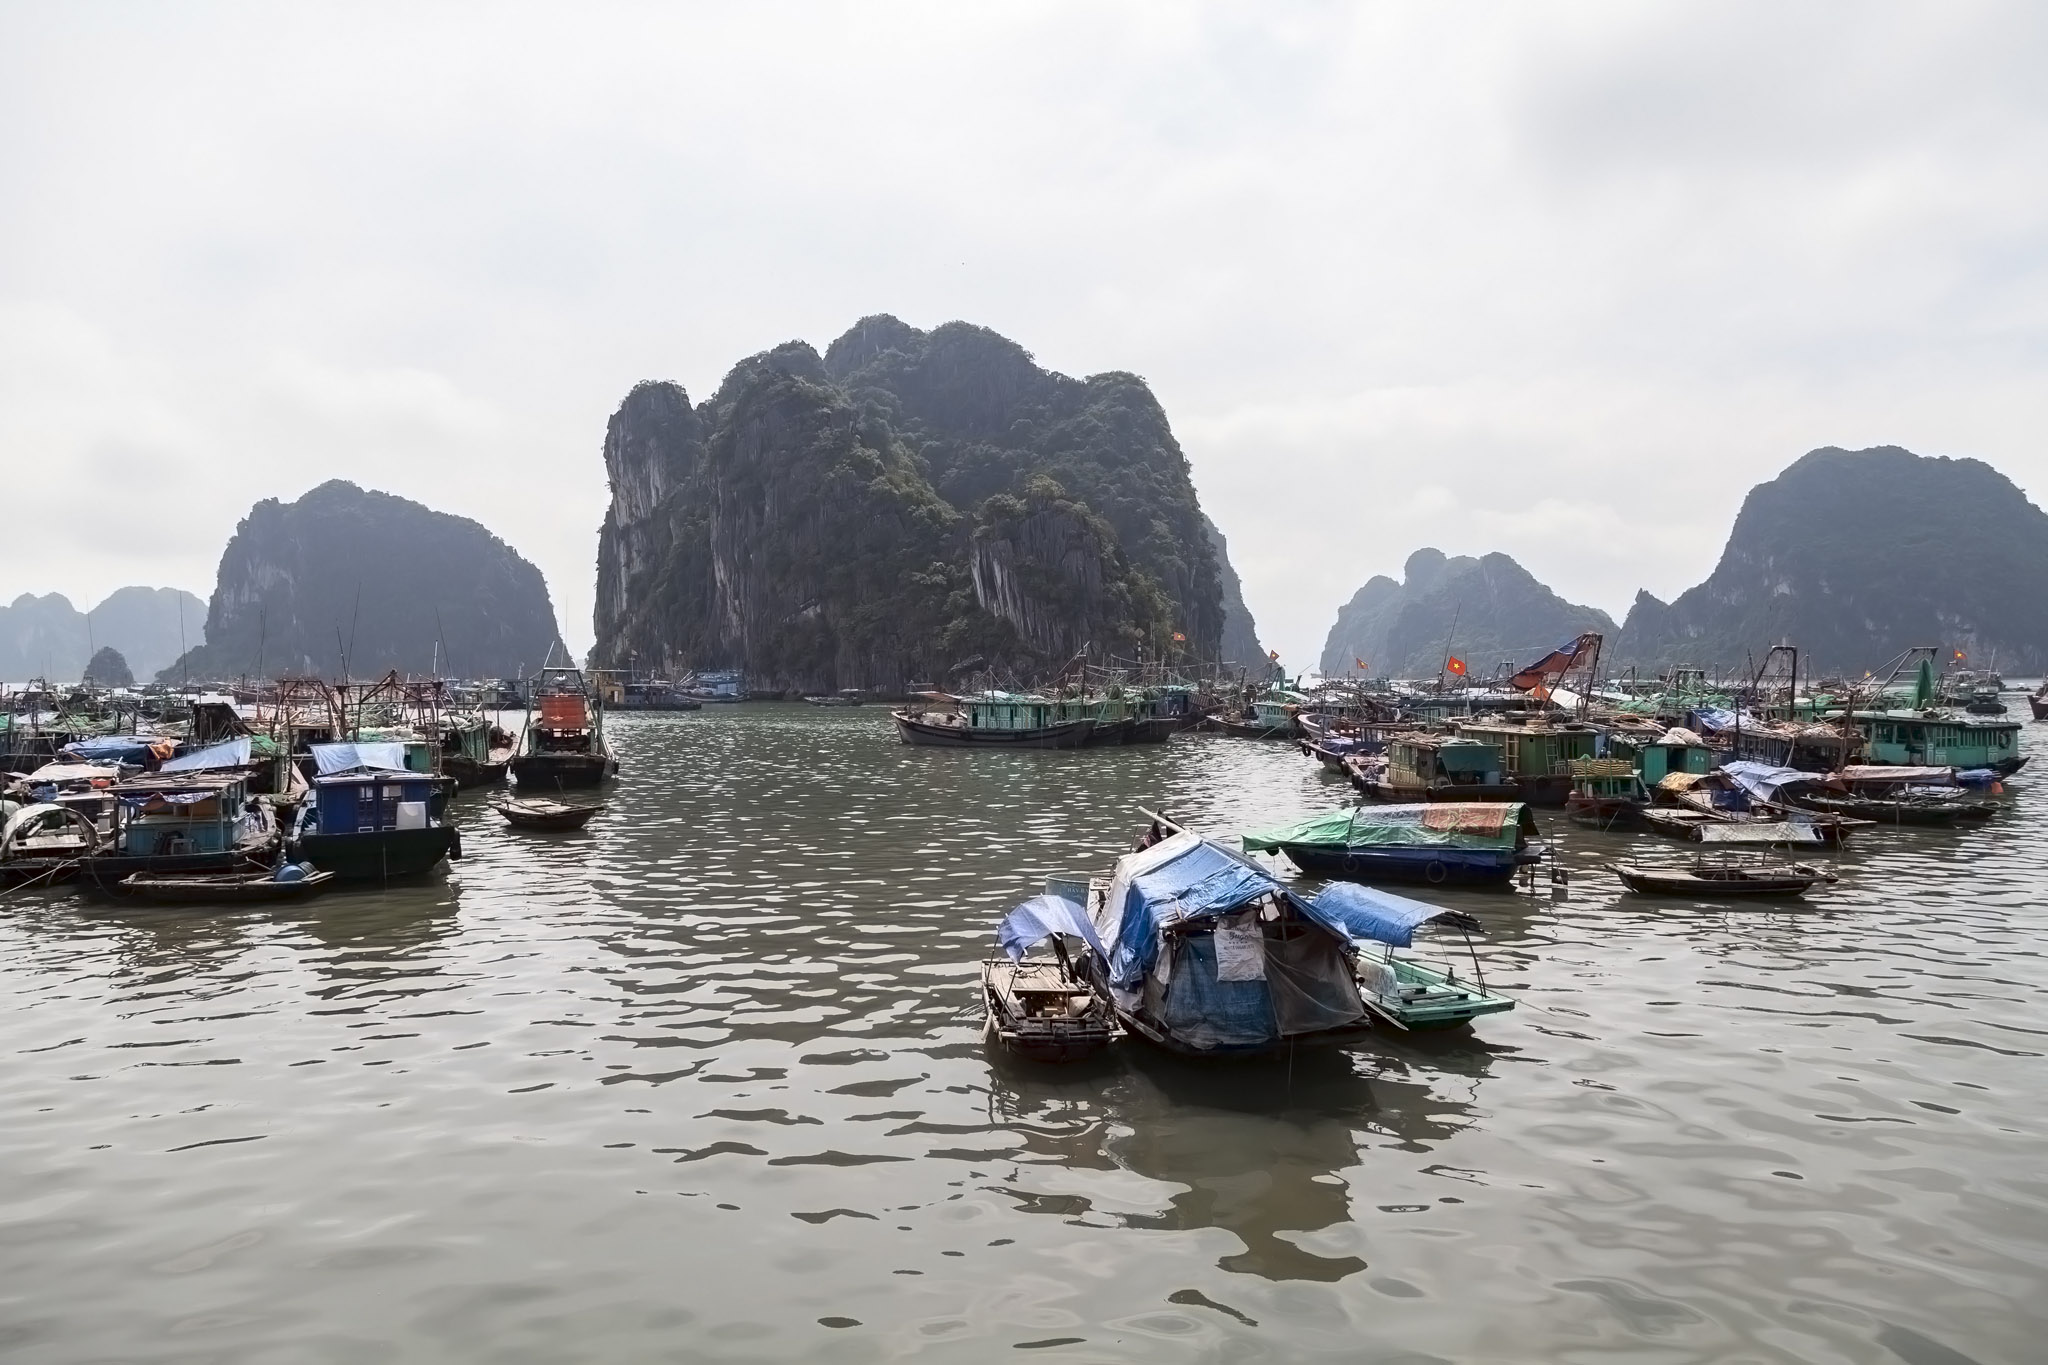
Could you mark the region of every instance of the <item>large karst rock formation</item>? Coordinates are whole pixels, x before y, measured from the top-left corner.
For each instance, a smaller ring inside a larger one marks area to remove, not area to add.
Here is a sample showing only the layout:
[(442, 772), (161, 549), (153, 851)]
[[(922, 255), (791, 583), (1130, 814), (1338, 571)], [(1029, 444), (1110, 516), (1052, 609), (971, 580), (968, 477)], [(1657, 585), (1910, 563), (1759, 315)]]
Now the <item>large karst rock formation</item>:
[(1167, 418), (1142, 380), (1120, 372), (1075, 379), (1041, 369), (1021, 347), (986, 329), (954, 322), (927, 332), (882, 315), (864, 319), (820, 354), (798, 341), (741, 361), (702, 405), (673, 383), (639, 384), (609, 421), (604, 452), (613, 497), (600, 534), (594, 656), (600, 664), (658, 670), (742, 667), (762, 686), (895, 689), (917, 679), (941, 683), (977, 660), (1021, 678), (1042, 675), (1074, 656), (1215, 661), (1223, 654), (1227, 606), (1219, 557)]
[(1747, 495), (1713, 574), (1668, 604), (1640, 592), (1612, 653), (1650, 669), (1683, 663), (1740, 668), (1778, 643), (1796, 644), (1816, 670), (1855, 671), (1879, 668), (1909, 648), (1934, 645), (2011, 673), (2037, 675), (2048, 670), (2048, 518), (2006, 476), (1978, 460), (1918, 456), (1897, 446), (1850, 451), (1832, 447), (1814, 450)]
[(339, 676), (345, 652), (348, 674), (361, 678), (396, 670), (403, 674), (477, 677), (508, 676), (538, 668), (561, 645), (546, 583), (537, 568), (475, 521), (435, 511), (405, 499), (335, 479), (288, 503), (271, 498), (255, 504), (225, 548), (205, 621), (205, 644), (163, 671), (163, 678), (215, 679), (293, 673)]

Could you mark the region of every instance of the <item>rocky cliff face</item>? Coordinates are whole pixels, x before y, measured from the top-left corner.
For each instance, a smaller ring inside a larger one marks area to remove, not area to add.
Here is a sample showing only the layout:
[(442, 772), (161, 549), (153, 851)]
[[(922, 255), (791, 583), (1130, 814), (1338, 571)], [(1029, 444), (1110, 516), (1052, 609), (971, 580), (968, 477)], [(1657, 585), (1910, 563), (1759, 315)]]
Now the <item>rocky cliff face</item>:
[(560, 643), (546, 585), (538, 569), (477, 523), (343, 481), (329, 481), (290, 504), (268, 499), (255, 505), (226, 546), (206, 620), (205, 643), (159, 676), (207, 679), (298, 673), (339, 676), (345, 651), (349, 674), (360, 679), (392, 670), (423, 676), (436, 668), (443, 676), (500, 676), (537, 668)]
[(1355, 661), (1363, 659), (1371, 676), (1434, 677), (1443, 667), (1446, 651), (1464, 660), (1474, 681), (1519, 667), (1585, 630), (1599, 630), (1611, 640), (1617, 632), (1612, 619), (1597, 609), (1566, 603), (1505, 554), (1450, 557), (1428, 547), (1409, 556), (1401, 582), (1375, 575), (1340, 611), (1324, 648), (1320, 666), (1325, 673), (1338, 677), (1359, 672)]
[(1222, 659), (1259, 677), (1280, 668), (1270, 660), (1269, 652), (1259, 639), (1255, 622), (1243, 598), (1240, 580), (1228, 556), (1227, 542), (1220, 530), (1205, 515), (1204, 524), (1218, 568), (1223, 607), (1223, 621), (1220, 650)]
[(1877, 668), (1912, 646), (1942, 646), (2016, 674), (2048, 672), (2048, 517), (1998, 471), (1977, 460), (1921, 457), (1896, 446), (1853, 451), (1817, 449), (1747, 495), (1713, 574), (1668, 605), (1642, 592), (1629, 613), (1614, 655), (1649, 669), (1680, 663), (1740, 667), (1778, 643), (1797, 644), (1816, 670), (1855, 672)]
[(63, 594), (21, 595), (9, 606), (0, 606), (0, 680), (20, 683), (32, 677), (47, 677), (53, 683), (81, 678), (96, 647), (112, 645), (139, 669), (150, 673), (176, 659), (185, 641), (201, 642), (206, 605), (192, 593), (170, 588), (124, 587), (87, 612), (80, 612)]
[(739, 363), (711, 399), (695, 407), (675, 384), (638, 385), (612, 419), (604, 446), (613, 499), (600, 535), (595, 659), (604, 664), (654, 669), (742, 667), (764, 686), (895, 689), (912, 680), (942, 680), (960, 661), (978, 657), (1027, 677), (1085, 650), (1095, 656), (1217, 658), (1224, 620), (1219, 571), (1181, 451), (1143, 381), (1118, 373), (1077, 380), (1040, 369), (1023, 349), (987, 330), (955, 322), (927, 333), (883, 315), (862, 320), (820, 354), (796, 341)]

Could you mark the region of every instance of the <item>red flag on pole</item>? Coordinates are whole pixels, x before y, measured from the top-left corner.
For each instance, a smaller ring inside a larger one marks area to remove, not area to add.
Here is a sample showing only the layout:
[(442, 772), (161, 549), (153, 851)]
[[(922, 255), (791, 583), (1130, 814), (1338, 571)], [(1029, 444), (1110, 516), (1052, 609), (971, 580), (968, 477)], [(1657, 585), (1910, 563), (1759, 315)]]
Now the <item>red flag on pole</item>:
[(1453, 656), (1447, 659), (1446, 668), (1450, 673), (1463, 677), (1467, 672), (1465, 662)]

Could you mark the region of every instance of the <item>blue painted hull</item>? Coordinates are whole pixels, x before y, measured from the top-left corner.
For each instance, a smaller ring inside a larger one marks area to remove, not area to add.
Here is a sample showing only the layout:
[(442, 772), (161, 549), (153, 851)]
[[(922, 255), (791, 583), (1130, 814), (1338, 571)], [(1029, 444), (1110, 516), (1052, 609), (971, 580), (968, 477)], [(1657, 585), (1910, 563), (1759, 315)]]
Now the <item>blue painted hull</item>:
[(1434, 885), (1453, 884), (1492, 884), (1506, 882), (1530, 856), (1514, 850), (1466, 850), (1429, 846), (1384, 846), (1348, 849), (1322, 845), (1284, 844), (1278, 847), (1305, 873), (1326, 877), (1372, 881), (1393, 881)]

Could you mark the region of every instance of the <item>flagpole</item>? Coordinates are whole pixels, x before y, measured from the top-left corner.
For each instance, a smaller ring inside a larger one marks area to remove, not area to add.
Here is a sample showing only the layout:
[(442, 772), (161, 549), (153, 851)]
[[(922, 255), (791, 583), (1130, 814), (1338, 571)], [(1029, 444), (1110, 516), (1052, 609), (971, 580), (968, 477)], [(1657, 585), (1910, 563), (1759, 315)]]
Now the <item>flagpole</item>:
[(1444, 657), (1443, 662), (1440, 666), (1438, 689), (1439, 695), (1444, 689), (1444, 683), (1452, 646), (1455, 638), (1455, 629), (1461, 610), (1461, 599), (1454, 604), (1454, 615), (1443, 653)]

